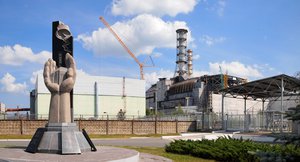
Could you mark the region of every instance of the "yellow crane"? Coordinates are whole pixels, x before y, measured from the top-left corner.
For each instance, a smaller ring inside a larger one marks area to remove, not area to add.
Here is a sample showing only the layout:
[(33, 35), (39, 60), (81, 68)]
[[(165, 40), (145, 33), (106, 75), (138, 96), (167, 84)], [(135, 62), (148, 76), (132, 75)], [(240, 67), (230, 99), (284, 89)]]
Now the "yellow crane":
[(152, 58), (150, 57), (152, 64), (152, 66), (145, 66), (144, 63), (140, 62), (133, 53), (126, 45), (121, 39), (118, 35), (112, 28), (108, 22), (103, 18), (105, 17), (100, 16), (100, 19), (102, 22), (109, 30), (122, 46), (127, 52), (134, 60), (139, 66), (140, 70), (140, 79), (143, 80), (144, 80), (144, 73), (143, 68), (146, 67), (152, 67), (154, 66)]
[(227, 88), (228, 86), (228, 73), (227, 69), (225, 74), (223, 74), (223, 73), (221, 65), (219, 65), (219, 70), (221, 77), (221, 82), (222, 88)]

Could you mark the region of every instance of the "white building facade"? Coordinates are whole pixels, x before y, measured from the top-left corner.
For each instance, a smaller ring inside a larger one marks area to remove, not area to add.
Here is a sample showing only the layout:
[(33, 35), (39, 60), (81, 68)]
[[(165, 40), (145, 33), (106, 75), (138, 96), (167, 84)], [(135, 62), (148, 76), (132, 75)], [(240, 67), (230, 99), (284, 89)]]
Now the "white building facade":
[(0, 102), (0, 113), (5, 113), (5, 104)]
[[(242, 97), (238, 96), (236, 98), (230, 97), (225, 97), (224, 100), (224, 114), (233, 115), (239, 115), (244, 114), (245, 106), (245, 101)], [(268, 106), (268, 100), (263, 104), (261, 100), (254, 100), (249, 98), (249, 99), (246, 100), (246, 113), (249, 114), (256, 114), (261, 111), (264, 110), (266, 110)], [(212, 105), (214, 112), (219, 113), (219, 115), (222, 111), (222, 95), (220, 94), (213, 94), (212, 97)]]
[[(124, 78), (113, 77), (95, 76), (77, 76), (73, 91), (73, 109), (74, 119), (79, 118), (92, 119), (96, 119), (108, 115), (112, 118), (116, 117), (120, 111), (125, 112), (126, 118), (127, 116), (134, 117), (141, 117), (145, 116), (145, 81), (143, 80)], [(44, 83), (42, 75), (38, 75), (36, 83), (35, 96), (30, 100), (34, 100), (32, 109), (31, 114), (35, 116), (35, 119), (48, 118), (50, 99), (51, 95)]]

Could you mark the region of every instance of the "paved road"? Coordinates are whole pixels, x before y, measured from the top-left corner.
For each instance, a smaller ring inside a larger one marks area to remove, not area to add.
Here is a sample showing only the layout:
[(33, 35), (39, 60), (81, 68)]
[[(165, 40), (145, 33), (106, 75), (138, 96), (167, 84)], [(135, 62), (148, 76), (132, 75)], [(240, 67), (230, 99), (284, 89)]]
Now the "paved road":
[[(170, 143), (170, 140), (163, 139), (159, 138), (132, 138), (128, 139), (92, 139), (93, 143), (98, 146), (134, 146), (143, 147), (141, 146), (148, 147), (163, 147), (167, 144)], [(27, 146), (30, 141), (31, 140), (15, 140), (9, 139), (11, 140), (0, 140), (0, 147), (23, 147), (23, 148), (27, 147)]]
[(163, 147), (167, 144), (170, 143), (170, 140), (167, 140), (159, 138), (133, 138), (129, 139), (100, 139), (94, 140), (92, 141), (96, 144), (94, 145), (102, 145), (119, 146), (138, 146), (143, 147), (141, 146), (148, 147)]

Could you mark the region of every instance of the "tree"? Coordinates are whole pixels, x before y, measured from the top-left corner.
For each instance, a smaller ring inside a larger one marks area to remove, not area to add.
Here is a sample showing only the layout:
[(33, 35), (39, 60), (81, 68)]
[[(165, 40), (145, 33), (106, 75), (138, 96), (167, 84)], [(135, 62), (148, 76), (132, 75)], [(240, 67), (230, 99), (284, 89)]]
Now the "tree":
[(177, 114), (179, 115), (181, 115), (185, 114), (181, 106), (180, 104), (177, 110)]
[(185, 114), (182, 108), (180, 103), (179, 102), (177, 110), (173, 112), (173, 115), (184, 115)]
[[(295, 107), (289, 108), (287, 112), (286, 110), (286, 118), (289, 120), (293, 120), (291, 121), (295, 122), (293, 123), (298, 125), (300, 121), (300, 105), (298, 105)], [(289, 144), (294, 144), (296, 147), (300, 147), (300, 136), (297, 134), (290, 134), (292, 135), (287, 135), (281, 136), (277, 139), (284, 140), (285, 140), (286, 145)]]
[(151, 109), (147, 108), (146, 109), (146, 116), (153, 115), (155, 114)]

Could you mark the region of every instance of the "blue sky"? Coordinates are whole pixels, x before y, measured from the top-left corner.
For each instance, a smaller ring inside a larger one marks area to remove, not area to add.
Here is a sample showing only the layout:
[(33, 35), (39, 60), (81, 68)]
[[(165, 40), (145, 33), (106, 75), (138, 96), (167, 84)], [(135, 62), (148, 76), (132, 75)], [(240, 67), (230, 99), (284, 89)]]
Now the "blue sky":
[(69, 25), (74, 38), (74, 56), (76, 60), (79, 75), (98, 75), (122, 77), (139, 78), (139, 67), (124, 50), (98, 18), (102, 15), (141, 61), (146, 60), (150, 54), (155, 62), (155, 68), (145, 68), (145, 77), (148, 86), (160, 77), (170, 77), (174, 75), (176, 54), (176, 36), (175, 29), (180, 28), (185, 28), (189, 30), (188, 41), (188, 48), (193, 50), (194, 58), (194, 76), (219, 73), (219, 65), (225, 73), (254, 80), (283, 73), (293, 76), (300, 68), (300, 0), (247, 0), (243, 1), (237, 0), (147, 0), (143, 1), (135, 0), (96, 1), (72, 0), (53, 0), (49, 1), (35, 0), (28, 1), (22, 0), (0, 0), (0, 101), (10, 107), (29, 107), (29, 92), (33, 89), (36, 75), (41, 73), (45, 61), (51, 56), (52, 42), (51, 37), (52, 21), (60, 20)]

